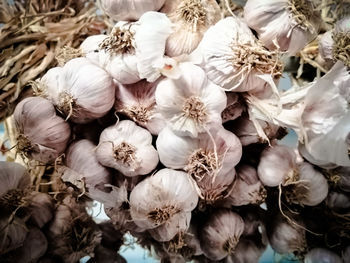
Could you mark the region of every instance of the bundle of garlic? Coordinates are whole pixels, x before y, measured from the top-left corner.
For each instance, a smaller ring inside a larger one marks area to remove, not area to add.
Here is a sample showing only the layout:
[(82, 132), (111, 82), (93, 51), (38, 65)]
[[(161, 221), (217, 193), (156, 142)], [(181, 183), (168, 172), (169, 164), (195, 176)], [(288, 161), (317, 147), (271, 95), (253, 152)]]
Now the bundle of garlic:
[[(0, 232), (5, 227), (7, 236), (0, 244), (0, 257), (9, 255), (21, 261), (32, 247), (30, 240), (35, 239), (39, 245), (32, 255), (32, 262), (76, 262), (88, 255), (90, 262), (125, 262), (118, 250), (128, 242), (122, 236), (130, 233), (142, 247), (150, 250), (161, 262), (257, 262), (268, 245), (281, 254), (293, 254), (300, 259), (315, 260), (345, 253), (348, 245), (350, 185), (349, 169), (350, 127), (349, 111), (350, 93), (348, 63), (349, 51), (347, 45), (348, 27), (346, 18), (337, 22), (333, 31), (332, 63), (338, 60), (326, 74), (320, 75), (312, 82), (283, 91), (277, 88), (288, 59), (293, 60), (298, 51), (303, 59), (303, 48), (318, 35), (320, 17), (310, 0), (246, 1), (243, 18), (233, 14), (229, 1), (198, 0), (166, 1), (132, 0), (100, 0), (100, 7), (117, 23), (105, 34), (99, 34), (86, 38), (72, 56), (67, 56), (60, 66), (52, 68), (33, 84), (36, 97), (27, 98), (18, 105), (15, 112), (16, 136), (15, 148), (28, 166), (32, 181), (23, 183), (19, 179), (0, 194), (0, 209), (6, 212), (0, 216)], [(109, 220), (102, 223), (89, 215), (93, 201), (98, 201)], [(292, 148), (279, 143), (287, 132), (291, 128), (297, 133), (299, 145)], [(41, 166), (46, 166), (38, 175), (32, 172)], [(322, 52), (328, 57), (329, 48)]]

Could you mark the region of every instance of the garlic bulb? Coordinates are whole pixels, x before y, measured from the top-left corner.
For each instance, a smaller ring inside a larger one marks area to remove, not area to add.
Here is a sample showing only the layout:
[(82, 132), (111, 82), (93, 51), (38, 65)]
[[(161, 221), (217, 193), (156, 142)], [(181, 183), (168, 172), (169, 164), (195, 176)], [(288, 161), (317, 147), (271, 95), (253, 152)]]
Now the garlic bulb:
[(299, 173), (297, 181), (296, 179), (297, 184), (286, 187), (288, 188), (283, 192), (288, 202), (296, 203), (303, 205), (314, 206), (319, 204), (327, 197), (328, 193), (328, 184), (326, 178), (322, 174), (315, 170), (311, 164), (304, 162), (299, 165)]
[(58, 258), (64, 262), (78, 262), (83, 256), (92, 256), (95, 248), (101, 241), (101, 233), (92, 219), (87, 213), (84, 206), (79, 206), (74, 199), (70, 197), (66, 197), (63, 201), (56, 209), (54, 218), (51, 223), (47, 232), (50, 247), (48, 252), (52, 255)]
[(92, 188), (97, 187), (103, 189), (105, 184), (110, 183), (111, 177), (111, 172), (106, 168), (99, 163), (95, 153), (96, 146), (91, 142), (87, 140), (83, 139), (71, 144), (66, 153), (66, 157), (65, 161), (67, 166), (70, 169), (65, 169), (62, 177), (66, 178), (65, 180), (73, 183), (77, 180), (83, 181), (87, 188)]
[(53, 163), (64, 151), (67, 145), (71, 133), (69, 125), (60, 117), (56, 115), (55, 107), (48, 100), (38, 97), (30, 97), (21, 101), (17, 106), (14, 113), (15, 124), (18, 132), (17, 141), (17, 146), (18, 150), (29, 158), (32, 158), (43, 163)]
[(350, 166), (350, 159), (348, 153), (350, 145), (349, 139), (350, 125), (350, 112), (349, 103), (350, 99), (349, 92), (350, 75), (345, 67), (341, 62), (337, 62), (329, 72), (321, 78), (314, 82), (306, 95), (302, 110), (301, 118), (302, 126), (301, 128), (303, 132), (299, 137), (300, 143), (299, 149), (305, 158), (312, 162), (316, 161), (318, 165), (327, 165), (332, 164), (340, 166)]
[(171, 240), (180, 230), (184, 231), (188, 229), (189, 224), (191, 217), (191, 211), (196, 207), (198, 200), (197, 194), (192, 186), (186, 173), (169, 169), (162, 169), (155, 174), (140, 182), (133, 190), (130, 195), (130, 210), (132, 218), (139, 227), (150, 230), (150, 233), (155, 240), (163, 242)]
[(17, 163), (0, 161), (0, 182), (1, 180), (0, 189), (0, 198), (1, 198), (9, 192), (7, 191), (18, 189), (16, 190), (23, 189), (24, 189), (30, 185), (30, 177), (26, 172), (26, 168), (23, 166)]
[(266, 138), (262, 137), (259, 133), (253, 122), (248, 117), (242, 116), (234, 121), (234, 122), (227, 125), (227, 129), (233, 132), (240, 140), (243, 146), (246, 146), (255, 143), (266, 143), (268, 138), (270, 141), (271, 139), (278, 138), (283, 132), (279, 126), (269, 122), (261, 121), (263, 120), (258, 120), (259, 125), (265, 134)]
[(171, 57), (178, 56), (185, 53), (189, 54), (197, 47), (205, 32), (210, 26), (215, 24), (220, 18), (220, 8), (216, 1), (212, 0), (183, 0), (185, 1), (176, 0), (174, 1), (167, 1), (171, 7), (166, 6), (160, 11), (165, 12), (174, 25), (174, 32), (168, 37), (166, 45), (166, 54)]
[(350, 207), (350, 196), (347, 194), (333, 191), (329, 193), (329, 194), (327, 197), (326, 203), (328, 207), (334, 210), (349, 209)]
[(29, 208), (31, 212), (31, 220), (40, 228), (41, 228), (52, 219), (53, 215), (54, 206), (53, 201), (49, 195), (45, 193), (36, 192), (32, 192), (30, 197), (30, 204)]
[(304, 262), (307, 263), (326, 263), (330, 262), (335, 263), (341, 263), (343, 262), (341, 258), (338, 255), (331, 251), (327, 249), (323, 248), (314, 248), (308, 252), (305, 257)]
[(160, 161), (167, 167), (175, 169), (182, 169), (187, 170), (188, 174), (199, 181), (205, 177), (214, 177), (219, 174), (226, 175), (240, 160), (242, 153), (242, 148), (237, 136), (221, 127), (219, 129), (210, 131), (211, 135), (205, 133), (201, 134), (196, 138), (178, 136), (168, 128), (164, 128), (160, 133), (157, 139), (156, 143), (160, 158)]
[(165, 120), (156, 108), (155, 93), (157, 82), (153, 83), (149, 83), (143, 80), (134, 84), (128, 85), (119, 85), (116, 91), (116, 99), (114, 107), (118, 113), (120, 112), (128, 117), (139, 125), (144, 127), (150, 131), (153, 134), (157, 135), (165, 126)]
[(66, 117), (76, 123), (85, 123), (103, 116), (111, 109), (114, 103), (115, 86), (110, 75), (104, 70), (91, 62), (86, 58), (76, 58), (66, 63), (62, 69), (57, 74), (58, 81), (57, 86), (53, 85), (46, 85), (45, 95)]
[(350, 65), (350, 61), (349, 63), (350, 58), (349, 56), (350, 50), (349, 46), (350, 44), (350, 26), (349, 24), (350, 20), (350, 16), (346, 16), (338, 21), (337, 22), (334, 29), (333, 37), (334, 41), (333, 48), (333, 57), (336, 59), (342, 61), (348, 68)]
[(22, 246), (24, 241), (25, 241), (28, 231), (26, 227), (25, 222), (17, 217), (13, 217), (15, 218), (13, 220), (9, 222), (9, 218), (7, 217), (2, 217), (0, 220), (0, 255), (4, 254), (17, 248)]
[(279, 214), (271, 220), (267, 226), (267, 233), (270, 245), (276, 252), (281, 254), (294, 253), (304, 252), (306, 249), (306, 243), (305, 230), (297, 225), (304, 226), (304, 225), (299, 219), (297, 220), (291, 216), (295, 222), (294, 224), (290, 222), (280, 214)]
[(244, 228), (244, 223), (241, 217), (237, 214), (231, 211), (227, 210), (219, 210), (212, 214), (204, 225), (202, 229), (199, 234), (200, 235), (201, 247), (205, 256), (212, 260), (220, 260), (231, 254), (233, 254), (243, 232)]
[(273, 83), (277, 81), (281, 75), (282, 65), (278, 58), (278, 54), (267, 50), (258, 42), (246, 24), (240, 18), (234, 17), (228, 17), (221, 20), (209, 29), (205, 34), (198, 48), (203, 57), (204, 62), (203, 66), (209, 79), (227, 91), (236, 91), (240, 92), (252, 90), (260, 91), (270, 87)]
[(237, 174), (234, 185), (232, 189), (231, 194), (226, 201), (234, 206), (238, 206), (252, 204), (260, 204), (264, 202), (267, 195), (266, 190), (262, 184), (259, 180), (256, 169), (251, 166), (246, 165), (242, 165), (237, 168)]
[(235, 249), (235, 252), (224, 259), (224, 263), (242, 263), (255, 262), (259, 262), (259, 259), (264, 252), (266, 247), (255, 240), (246, 238), (240, 238), (240, 239)]
[(123, 20), (138, 20), (141, 16), (143, 14), (148, 11), (157, 11), (161, 8), (165, 1), (166, 0), (100, 0), (100, 5), (103, 11), (114, 20), (118, 21)]
[(267, 186), (273, 187), (285, 182), (287, 180), (294, 181), (297, 171), (296, 170), (296, 156), (293, 150), (287, 146), (279, 145), (275, 145), (267, 148), (262, 152), (260, 161), (257, 169), (259, 178), (264, 185)]
[(157, 107), (159, 111), (167, 121), (170, 128), (180, 135), (188, 135), (193, 137), (197, 137), (199, 133), (204, 132), (212, 127), (221, 125), (221, 113), (224, 109), (226, 105), (226, 95), (220, 88), (208, 80), (203, 70), (197, 66), (187, 62), (179, 65), (182, 74), (179, 79), (164, 79), (158, 84), (155, 95), (156, 99)]
[(268, 0), (248, 0), (244, 8), (244, 18), (248, 25), (258, 33), (259, 38), (268, 49), (277, 49), (288, 52), (292, 56), (303, 48), (313, 39), (317, 36), (318, 30), (321, 22), (320, 17), (312, 1), (308, 0), (276, 0), (272, 1)]
[(158, 165), (158, 153), (152, 145), (152, 136), (147, 130), (138, 126), (133, 122), (128, 120), (124, 120), (111, 127), (106, 128), (101, 134), (99, 144), (96, 150), (96, 156), (99, 162), (103, 165), (118, 170), (126, 176), (144, 175), (149, 173)]

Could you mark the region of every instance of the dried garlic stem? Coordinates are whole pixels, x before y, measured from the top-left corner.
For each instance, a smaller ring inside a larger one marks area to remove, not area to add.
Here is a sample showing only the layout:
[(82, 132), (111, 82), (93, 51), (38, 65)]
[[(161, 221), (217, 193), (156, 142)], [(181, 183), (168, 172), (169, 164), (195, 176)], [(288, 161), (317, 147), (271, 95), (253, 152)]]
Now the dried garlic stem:
[(314, 30), (312, 25), (309, 21), (309, 20), (313, 15), (313, 9), (312, 5), (309, 1), (305, 0), (289, 0), (288, 3), (288, 8), (292, 15), (292, 17), (302, 29), (307, 30), (308, 28), (311, 32), (312, 31)]
[(176, 11), (177, 16), (181, 18), (181, 20), (182, 20), (193, 26), (193, 31), (197, 32), (197, 27), (206, 25), (205, 24), (206, 18), (206, 11), (200, 0), (185, 0), (180, 2), (180, 4)]
[(211, 175), (218, 169), (217, 161), (214, 152), (210, 151), (206, 151), (202, 149), (198, 149), (189, 157), (188, 164), (185, 168), (185, 169), (189, 175), (196, 179), (200, 181), (206, 176)]
[(100, 45), (100, 49), (103, 49), (109, 52), (111, 52), (117, 54), (134, 54), (135, 52), (134, 39), (134, 33), (130, 31), (130, 25), (128, 29), (117, 27), (113, 28), (112, 32), (111, 33)]

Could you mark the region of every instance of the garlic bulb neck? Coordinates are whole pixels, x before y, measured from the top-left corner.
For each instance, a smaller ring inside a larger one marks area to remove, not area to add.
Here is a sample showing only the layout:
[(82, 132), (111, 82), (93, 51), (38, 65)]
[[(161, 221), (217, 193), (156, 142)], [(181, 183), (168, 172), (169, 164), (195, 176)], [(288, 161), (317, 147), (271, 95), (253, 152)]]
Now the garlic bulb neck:
[(179, 5), (176, 11), (176, 13), (181, 19), (189, 24), (193, 25), (193, 29), (195, 32), (198, 26), (202, 26), (205, 24), (206, 20), (206, 11), (200, 0), (183, 0)]
[(28, 138), (28, 137), (23, 134), (19, 134), (17, 137), (17, 147), (18, 151), (22, 153), (26, 156), (30, 155), (30, 153), (34, 151), (34, 147)]
[(179, 212), (179, 210), (176, 206), (172, 205), (167, 205), (161, 208), (156, 208), (150, 212), (148, 213), (148, 217), (155, 223), (158, 225), (160, 225), (164, 223), (170, 219), (173, 215)]
[[(350, 32), (339, 32), (333, 34), (333, 38), (334, 42), (333, 47), (333, 57), (338, 60), (342, 61), (347, 67), (350, 67)], [(350, 148), (349, 150), (349, 157), (350, 155)]]
[(286, 185), (293, 184), (298, 181), (299, 181), (300, 177), (300, 174), (297, 168), (291, 170), (290, 171), (286, 176), (285, 181), (284, 179), (283, 185), (288, 186)]
[(202, 124), (206, 122), (207, 118), (207, 114), (205, 105), (204, 104), (199, 98), (195, 96), (192, 96), (187, 99), (184, 102), (182, 110), (185, 117), (191, 118), (197, 122), (198, 124)]
[(130, 166), (135, 162), (136, 158), (135, 154), (136, 152), (136, 147), (125, 142), (123, 142), (118, 145), (114, 147), (114, 158), (119, 162), (121, 162), (126, 165)]
[(56, 60), (58, 61), (58, 65), (61, 67), (65, 65), (68, 61), (73, 59), (76, 58), (84, 56), (84, 54), (80, 48), (76, 48), (78, 49), (69, 46), (65, 46), (61, 48), (60, 48), (57, 55), (56, 56)]
[(135, 52), (134, 39), (134, 34), (130, 29), (130, 27), (126, 28), (114, 27), (111, 33), (108, 37), (103, 40), (99, 46), (102, 49), (108, 52), (115, 54), (134, 54)]
[(250, 42), (245, 44), (241, 44), (233, 45), (231, 48), (233, 52), (233, 56), (234, 60), (232, 59), (233, 66), (240, 71), (247, 71), (249, 72), (252, 68), (257, 70), (259, 72), (265, 74), (272, 74), (273, 77), (281, 77), (283, 69), (282, 62), (279, 60), (277, 52), (272, 52), (265, 50), (262, 46), (258, 45), (252, 45)]
[(288, 3), (288, 8), (290, 12), (292, 17), (302, 29), (306, 30), (308, 29), (313, 30), (313, 26), (312, 25), (309, 21), (313, 15), (313, 8), (311, 3), (307, 0), (289, 0)]
[(210, 175), (218, 168), (218, 164), (214, 152), (210, 151), (206, 151), (202, 149), (198, 149), (190, 156), (188, 160), (188, 164), (185, 169), (189, 175), (198, 180), (202, 180), (205, 176)]
[(309, 187), (300, 182), (301, 183), (295, 183), (297, 184), (287, 186), (283, 191), (286, 201), (290, 204), (298, 204), (303, 205), (302, 200), (307, 198), (308, 197)]
[(240, 239), (235, 236), (233, 237), (229, 237), (225, 242), (223, 246), (223, 250), (227, 252), (230, 256), (230, 254), (234, 254), (236, 246), (237, 246), (239, 240)]

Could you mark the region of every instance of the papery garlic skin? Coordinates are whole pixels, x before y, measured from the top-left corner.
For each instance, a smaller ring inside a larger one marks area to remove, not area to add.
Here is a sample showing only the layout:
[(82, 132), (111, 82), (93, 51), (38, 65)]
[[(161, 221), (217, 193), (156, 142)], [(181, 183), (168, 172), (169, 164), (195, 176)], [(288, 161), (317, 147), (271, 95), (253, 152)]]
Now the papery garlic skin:
[(128, 117), (139, 125), (146, 128), (148, 130), (153, 134), (156, 135), (166, 126), (165, 121), (161, 114), (158, 111), (156, 106), (155, 95), (156, 86), (158, 82), (152, 83), (143, 80), (134, 84), (128, 85), (119, 85), (116, 91), (116, 99), (114, 107), (118, 113), (122, 113)]
[(150, 11), (157, 11), (161, 8), (165, 1), (166, 0), (100, 0), (100, 4), (103, 11), (109, 16), (113, 19), (117, 21), (124, 20), (128, 21), (129, 20), (138, 20), (145, 12)]
[(243, 111), (245, 111), (245, 106), (243, 102), (237, 93), (229, 92), (231, 93), (226, 93), (227, 97), (227, 103), (226, 107), (222, 113), (222, 122), (224, 123), (236, 119), (242, 115)]
[(313, 83), (306, 96), (303, 105), (301, 117), (301, 122), (303, 134), (299, 135), (299, 141), (301, 141), (299, 148), (304, 157), (311, 162), (316, 161), (319, 165), (326, 166), (331, 164), (341, 166), (350, 166), (350, 159), (348, 155), (348, 151), (350, 144), (348, 140), (350, 131), (350, 112), (349, 103), (350, 99), (349, 92), (350, 75), (342, 62), (337, 62), (327, 74)]
[(288, 54), (293, 55), (303, 48), (313, 39), (317, 36), (320, 23), (320, 17), (315, 8), (312, 1), (306, 0), (248, 0), (244, 8), (244, 18), (248, 25), (258, 33), (259, 38), (267, 48), (272, 50), (277, 49), (288, 52)]
[(228, 17), (223, 19), (207, 30), (201, 42), (198, 47), (198, 52), (202, 54), (203, 62), (202, 66), (205, 70), (209, 79), (227, 91), (235, 91), (242, 92), (252, 90), (260, 91), (270, 87), (272, 83), (277, 81), (281, 75), (282, 65), (278, 58), (277, 54), (268, 51), (259, 43), (246, 24), (240, 18), (234, 17)]
[(180, 69), (182, 73), (180, 79), (164, 79), (158, 84), (155, 95), (156, 99), (157, 107), (159, 111), (167, 121), (167, 125), (175, 132), (181, 135), (186, 135), (194, 137), (198, 136), (198, 133), (202, 133), (211, 128), (216, 126), (221, 125), (221, 113), (224, 109), (226, 105), (226, 95), (219, 87), (208, 80), (203, 70), (199, 67), (187, 62), (179, 65)]
[(132, 176), (148, 174), (158, 165), (158, 153), (152, 145), (152, 136), (147, 130), (138, 126), (133, 122), (128, 120), (124, 120), (113, 126), (107, 128), (101, 133), (100, 138), (99, 145), (97, 146), (96, 153), (97, 158), (101, 164), (118, 170), (126, 176)]
[(210, 26), (215, 24), (220, 18), (220, 9), (218, 4), (213, 0), (176, 0), (174, 1), (168, 1), (171, 7), (164, 6), (166, 7), (161, 10), (166, 13), (174, 25), (174, 32), (168, 37), (166, 45), (166, 54), (172, 57), (190, 53), (197, 47), (205, 32)]
[(196, 206), (198, 201), (198, 197), (186, 173), (169, 169), (162, 169), (155, 174), (140, 182), (133, 190), (130, 195), (130, 210), (132, 218), (139, 227), (152, 230), (151, 235), (158, 241), (162, 242), (171, 240), (175, 236), (178, 231), (187, 230), (191, 216), (191, 212)]
[(293, 150), (286, 146), (280, 145), (275, 145), (267, 148), (262, 152), (260, 161), (257, 169), (259, 178), (264, 185), (267, 186), (274, 187), (279, 185), (287, 180), (294, 180), (295, 172), (296, 160), (296, 156)]
[(9, 217), (2, 217), (4, 218), (0, 218), (0, 234), (1, 238), (0, 249), (0, 255), (4, 254), (21, 246), (22, 246), (24, 241), (25, 241), (28, 231), (27, 229), (24, 221), (16, 217), (11, 221), (13, 222), (8, 222)]
[(333, 46), (334, 42), (332, 36), (332, 31), (328, 31), (324, 33), (319, 42), (319, 53), (323, 59), (324, 59), (327, 61), (332, 61), (333, 59)]
[(76, 58), (67, 62), (59, 73), (58, 80), (58, 86), (54, 87), (50, 86), (46, 86), (45, 94), (47, 97), (67, 118), (76, 123), (86, 123), (103, 116), (112, 108), (114, 101), (115, 87), (111, 76), (103, 69), (89, 61), (87, 58)]
[(231, 211), (227, 210), (220, 210), (212, 214), (204, 225), (200, 235), (201, 247), (205, 256), (212, 260), (220, 260), (233, 253), (236, 247), (243, 232), (244, 228), (244, 223), (241, 217), (237, 214)]
[(17, 106), (14, 113), (15, 124), (18, 132), (17, 139), (17, 149), (28, 157), (39, 161), (43, 163), (53, 163), (64, 151), (67, 145), (71, 132), (69, 124), (60, 117), (56, 115), (55, 109), (51, 102), (43, 98), (37, 97), (30, 97), (21, 101)]
[(23, 166), (17, 163), (13, 162), (8, 162), (0, 161), (0, 182), (1, 180), (0, 189), (0, 198), (8, 192), (9, 190), (14, 189), (24, 189), (30, 185), (30, 178), (28, 174), (26, 172), (26, 168)]
[(31, 220), (40, 228), (41, 228), (52, 219), (53, 215), (54, 206), (53, 201), (49, 195), (45, 193), (37, 192), (32, 192), (30, 197), (30, 204), (29, 208), (31, 212)]
[(111, 179), (111, 172), (106, 168), (99, 163), (95, 153), (96, 146), (88, 140), (84, 139), (78, 141), (71, 144), (66, 153), (66, 157), (65, 161), (68, 168), (70, 168), (73, 172), (65, 168), (63, 176), (73, 179), (75, 179), (75, 172), (79, 179), (83, 181), (87, 188), (91, 188), (96, 187), (103, 189), (104, 185), (110, 183)]

